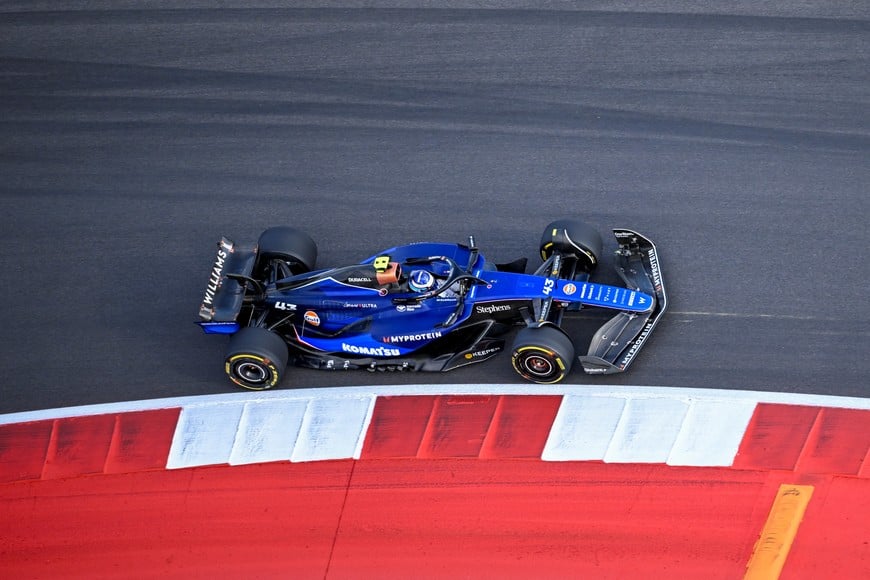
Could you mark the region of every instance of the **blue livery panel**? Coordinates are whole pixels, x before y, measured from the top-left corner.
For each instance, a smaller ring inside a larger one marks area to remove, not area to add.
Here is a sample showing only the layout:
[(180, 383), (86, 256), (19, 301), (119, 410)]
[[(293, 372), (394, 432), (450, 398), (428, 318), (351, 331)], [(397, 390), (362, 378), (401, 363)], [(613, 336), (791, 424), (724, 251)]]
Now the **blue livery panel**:
[(480, 274), (489, 284), (477, 286), (476, 301), (489, 301), (512, 300), (532, 297), (549, 298), (560, 301), (632, 312), (649, 312), (655, 305), (655, 300), (651, 295), (628, 288), (588, 282), (576, 282), (568, 280), (499, 272), (484, 272)]
[(646, 312), (654, 308), (655, 302), (653, 297), (645, 293), (627, 288), (587, 282), (579, 283), (568, 281), (560, 280), (552, 296), (557, 300), (576, 301), (585, 305), (636, 312)]

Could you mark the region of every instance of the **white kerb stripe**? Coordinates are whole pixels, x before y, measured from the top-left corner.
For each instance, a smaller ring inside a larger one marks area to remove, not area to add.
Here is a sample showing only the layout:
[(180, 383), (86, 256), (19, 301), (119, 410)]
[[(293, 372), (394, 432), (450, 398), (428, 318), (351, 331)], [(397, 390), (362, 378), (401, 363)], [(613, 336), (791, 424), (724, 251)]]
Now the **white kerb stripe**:
[(604, 458), (605, 463), (665, 463), (677, 438), (684, 418), (688, 409), (688, 404), (680, 400), (657, 398), (631, 398), (626, 405)]
[(297, 462), (357, 458), (370, 421), (375, 400), (374, 396), (367, 397), (321, 398), (311, 400), (303, 419), (300, 432), (290, 461)]
[(603, 460), (626, 403), (626, 399), (621, 397), (601, 397), (578, 395), (564, 395), (542, 454), (542, 459), (546, 461), (570, 461)]
[(544, 461), (578, 461), (601, 460), (613, 463), (662, 463), (691, 466), (731, 466), (756, 406), (756, 401), (748, 398), (712, 398), (639, 396), (633, 393), (626, 396), (603, 396), (594, 393), (587, 395), (565, 395), (542, 453)]
[(238, 465), (286, 460), (290, 459), (300, 431), (305, 413), (309, 403), (308, 398), (298, 400), (269, 400), (252, 402), (245, 405), (238, 431), (229, 461), (233, 465)]
[(230, 457), (244, 406), (243, 402), (230, 404), (215, 404), (183, 407), (179, 417), (167, 462), (167, 468), (170, 469), (227, 463)]
[(667, 462), (674, 466), (731, 466), (736, 455), (746, 430), (755, 410), (756, 405), (753, 401), (743, 400), (693, 400)]

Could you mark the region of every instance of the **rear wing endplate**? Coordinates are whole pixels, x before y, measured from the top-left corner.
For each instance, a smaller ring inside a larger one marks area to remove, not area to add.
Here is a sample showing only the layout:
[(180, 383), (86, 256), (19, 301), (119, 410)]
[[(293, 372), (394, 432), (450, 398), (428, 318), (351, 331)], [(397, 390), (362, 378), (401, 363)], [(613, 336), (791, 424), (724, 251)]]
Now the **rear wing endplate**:
[(199, 323), (206, 332), (226, 333), (238, 329), (234, 324), (243, 306), (246, 286), (240, 279), (251, 276), (256, 259), (256, 251), (238, 248), (230, 239), (222, 238), (218, 245), (215, 261), (212, 267), (202, 302), (199, 309)]
[(616, 255), (616, 269), (628, 288), (640, 291), (655, 297), (654, 309), (644, 313), (621, 311), (601, 327), (593, 337), (587, 355), (578, 357), (584, 371), (589, 374), (613, 374), (625, 371), (648, 339), (667, 307), (667, 297), (656, 248), (653, 242), (639, 233), (625, 229), (614, 229), (613, 233), (619, 245)]

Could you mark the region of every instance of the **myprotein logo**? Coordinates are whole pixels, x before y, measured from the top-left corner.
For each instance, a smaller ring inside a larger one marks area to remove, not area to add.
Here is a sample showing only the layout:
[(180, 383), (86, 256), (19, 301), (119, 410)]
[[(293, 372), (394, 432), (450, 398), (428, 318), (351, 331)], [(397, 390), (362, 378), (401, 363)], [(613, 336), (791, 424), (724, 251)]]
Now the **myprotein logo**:
[(654, 286), (657, 291), (661, 291), (662, 287), (662, 281), (656, 250), (651, 248), (648, 253), (648, 257), (651, 269), (651, 272)]
[(442, 337), (442, 332), (438, 331), (428, 332), (415, 334), (388, 336), (381, 337), (381, 342), (392, 344), (410, 342), (417, 342), (431, 340)]
[(490, 304), (488, 305), (479, 305), (475, 306), (475, 312), (479, 314), (491, 314), (499, 312), (504, 312), (512, 310), (512, 306), (504, 304)]
[(631, 362), (647, 339), (655, 325), (655, 319), (647, 322), (643, 329), (630, 348), (622, 358), (617, 365), (621, 369), (625, 369)]

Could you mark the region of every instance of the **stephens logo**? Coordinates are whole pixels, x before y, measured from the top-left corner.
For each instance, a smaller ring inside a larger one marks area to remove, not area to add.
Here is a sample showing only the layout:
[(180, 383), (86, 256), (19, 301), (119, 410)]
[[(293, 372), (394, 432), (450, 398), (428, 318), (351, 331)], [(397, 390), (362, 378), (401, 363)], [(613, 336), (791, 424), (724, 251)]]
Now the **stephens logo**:
[(306, 311), (304, 315), (304, 321), (314, 326), (319, 326), (321, 321), (319, 316), (313, 311)]
[(485, 306), (479, 305), (475, 306), (475, 312), (479, 314), (490, 314), (498, 312), (510, 311), (513, 308), (509, 305), (503, 305), (491, 304)]
[(433, 332), (422, 333), (410, 335), (386, 336), (382, 337), (381, 341), (385, 343), (392, 343), (415, 342), (419, 341), (430, 340), (441, 337), (442, 333), (438, 330)]

